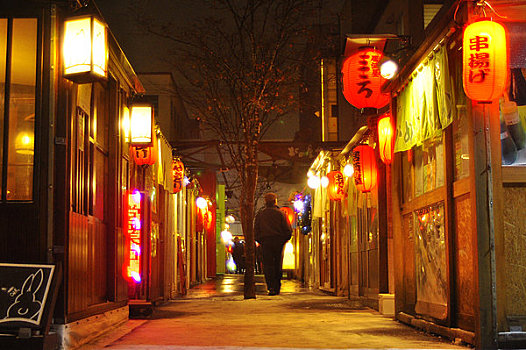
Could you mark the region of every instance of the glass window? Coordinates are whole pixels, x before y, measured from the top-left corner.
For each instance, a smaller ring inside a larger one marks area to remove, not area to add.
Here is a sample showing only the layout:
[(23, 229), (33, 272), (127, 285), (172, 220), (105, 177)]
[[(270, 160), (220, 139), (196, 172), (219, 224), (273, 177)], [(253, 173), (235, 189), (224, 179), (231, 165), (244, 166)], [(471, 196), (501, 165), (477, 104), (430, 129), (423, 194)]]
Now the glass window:
[[(447, 305), (447, 272), (446, 255), (444, 213), (444, 203), (434, 205), (417, 210), (414, 214), (415, 240), (415, 247), (417, 294), (417, 301), (432, 304)], [(419, 308), (417, 304), (417, 313)]]
[(444, 186), (445, 182), (445, 169), (444, 147), (442, 139), (437, 140), (439, 141), (427, 142), (422, 146), (415, 148), (414, 152), (415, 172), (415, 198), (425, 193), (432, 191), (437, 188)]
[(15, 146), (8, 149), (7, 187), (7, 200), (32, 200), (34, 141), (36, 83), (37, 19), (18, 18), (13, 20), (9, 93), (9, 136), (10, 144)]
[(469, 155), (468, 122), (465, 105), (457, 105), (457, 113), (453, 123), (453, 136), (455, 159), (454, 180), (456, 181), (469, 176)]

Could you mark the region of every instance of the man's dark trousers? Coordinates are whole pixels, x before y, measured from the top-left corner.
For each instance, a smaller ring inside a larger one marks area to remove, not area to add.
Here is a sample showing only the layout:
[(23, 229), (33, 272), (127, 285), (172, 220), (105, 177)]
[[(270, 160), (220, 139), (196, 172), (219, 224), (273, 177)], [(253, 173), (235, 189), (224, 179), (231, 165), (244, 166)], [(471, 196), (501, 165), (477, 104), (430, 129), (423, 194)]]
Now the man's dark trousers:
[(267, 286), (269, 293), (274, 293), (279, 294), (281, 285), (283, 253), (283, 249), (285, 244), (279, 237), (267, 237), (261, 241), (263, 260), (263, 269)]

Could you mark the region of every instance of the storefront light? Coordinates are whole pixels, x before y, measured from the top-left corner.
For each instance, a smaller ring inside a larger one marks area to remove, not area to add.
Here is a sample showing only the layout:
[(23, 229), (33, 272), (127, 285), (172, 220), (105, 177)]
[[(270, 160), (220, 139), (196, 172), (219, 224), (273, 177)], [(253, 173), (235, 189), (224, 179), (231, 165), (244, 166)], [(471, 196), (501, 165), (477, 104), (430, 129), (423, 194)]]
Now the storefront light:
[(323, 188), (326, 188), (329, 184), (329, 178), (326, 176), (322, 176), (320, 180), (320, 183)]
[(202, 197), (198, 197), (196, 200), (196, 205), (199, 209), (204, 210), (206, 208), (207, 208), (208, 203), (206, 199)]
[(354, 172), (354, 170), (353, 165), (349, 163), (344, 166), (343, 172), (346, 177), (350, 177), (353, 176)]
[(122, 113), (121, 125), (124, 138), (125, 142), (129, 143), (130, 139), (130, 112), (128, 107), (124, 105)]
[(79, 17), (66, 20), (64, 26), (63, 59), (64, 57), (64, 77), (77, 83), (87, 83), (95, 81), (101, 78), (106, 78), (107, 74), (107, 55), (108, 57), (106, 28), (105, 24), (93, 16)]
[(313, 174), (308, 180), (307, 184), (309, 188), (313, 189), (317, 189), (320, 185), (320, 179), (318, 176), (314, 175)]
[(151, 105), (145, 104), (135, 104), (131, 107), (130, 126), (130, 143), (134, 146), (152, 146), (153, 138), (153, 126), (154, 122), (153, 113), (153, 109)]
[(232, 236), (231, 232), (226, 229), (227, 230), (222, 231), (221, 234), (221, 239), (224, 244), (228, 244), (228, 242), (232, 240), (233, 236)]
[(225, 219), (226, 223), (227, 223), (231, 224), (235, 222), (235, 219), (233, 215), (228, 215), (228, 217), (227, 215)]
[(34, 153), (34, 133), (31, 131), (23, 131), (19, 132), (15, 140), (15, 145), (16, 153), (26, 155), (33, 155)]
[(385, 57), (385, 58), (382, 63), (381, 61), (380, 69), (380, 73), (382, 77), (388, 80), (393, 79), (396, 75), (398, 71), (398, 64), (393, 60), (389, 58)]
[(304, 202), (301, 200), (296, 200), (295, 202), (294, 200), (294, 205), (295, 211), (299, 213), (303, 213), (304, 209)]

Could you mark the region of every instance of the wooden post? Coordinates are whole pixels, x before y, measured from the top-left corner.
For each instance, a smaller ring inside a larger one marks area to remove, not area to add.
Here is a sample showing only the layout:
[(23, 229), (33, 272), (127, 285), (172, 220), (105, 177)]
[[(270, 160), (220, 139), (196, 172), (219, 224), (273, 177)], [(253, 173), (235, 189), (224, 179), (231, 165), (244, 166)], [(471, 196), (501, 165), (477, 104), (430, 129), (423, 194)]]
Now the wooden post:
[(476, 270), (478, 274), (474, 277), (477, 279), (476, 288), (478, 299), (478, 306), (475, 317), (476, 347), (486, 349), (496, 348), (495, 319), (495, 297), (493, 290), (495, 286), (494, 279), (494, 245), (492, 225), (492, 210), (491, 206), (492, 200), (492, 187), (491, 151), (489, 137), (490, 130), (489, 113), (490, 105), (472, 103), (472, 111), (474, 138), (474, 161), (475, 175), (474, 173), (476, 204), (476, 231), (478, 236), (476, 250)]

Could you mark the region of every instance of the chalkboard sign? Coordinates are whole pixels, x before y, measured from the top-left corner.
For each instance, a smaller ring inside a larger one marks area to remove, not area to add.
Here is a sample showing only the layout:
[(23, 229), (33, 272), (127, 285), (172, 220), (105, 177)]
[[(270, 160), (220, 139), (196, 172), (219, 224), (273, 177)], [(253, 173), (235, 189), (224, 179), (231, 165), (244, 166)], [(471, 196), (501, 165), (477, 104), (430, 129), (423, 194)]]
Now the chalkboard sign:
[(0, 328), (13, 327), (41, 328), (43, 322), (47, 322), (45, 312), (54, 296), (56, 292), (52, 282), (56, 273), (56, 269), (55, 265), (41, 265), (0, 263)]

